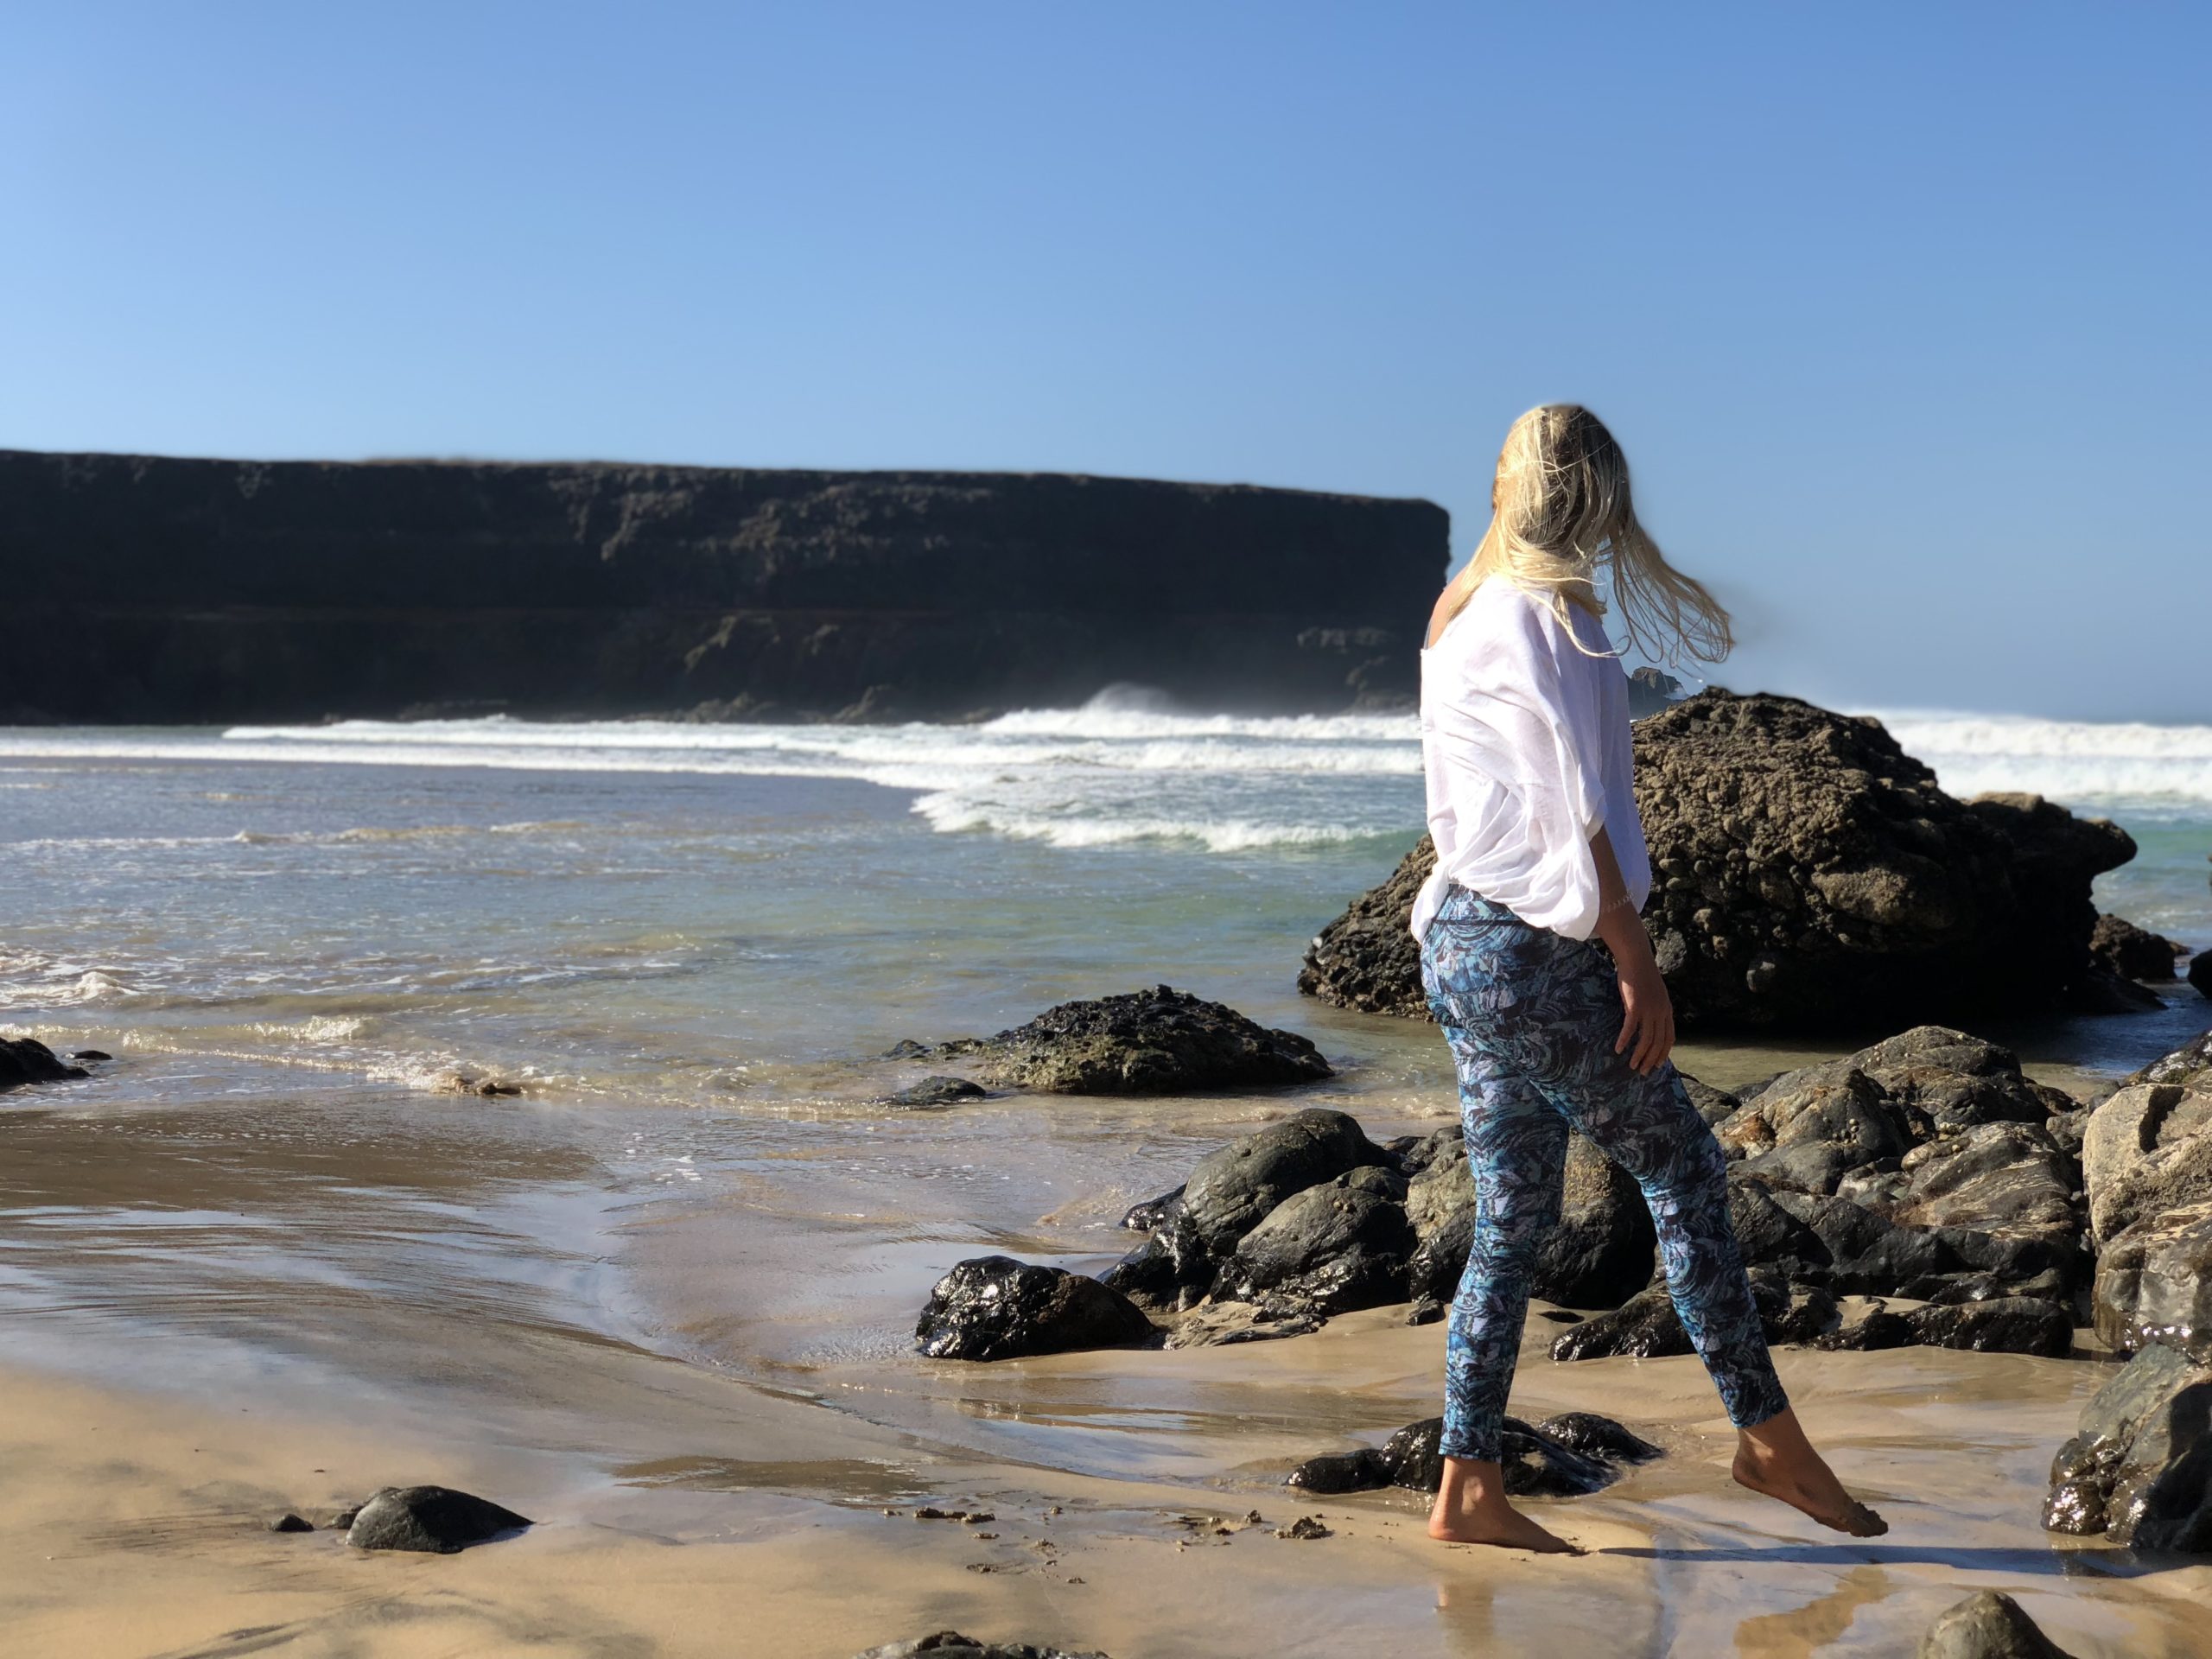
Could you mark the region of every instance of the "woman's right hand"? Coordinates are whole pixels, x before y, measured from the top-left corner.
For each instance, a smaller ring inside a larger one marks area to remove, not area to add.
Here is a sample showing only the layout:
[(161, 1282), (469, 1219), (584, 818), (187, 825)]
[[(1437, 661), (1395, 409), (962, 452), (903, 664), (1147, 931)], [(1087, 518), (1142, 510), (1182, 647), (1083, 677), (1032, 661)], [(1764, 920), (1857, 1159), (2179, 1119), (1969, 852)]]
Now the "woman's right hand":
[(1675, 1044), (1675, 1023), (1670, 995), (1647, 941), (1643, 951), (1627, 953), (1627, 960), (1617, 962), (1624, 1014), (1624, 1023), (1615, 1046), (1615, 1053), (1628, 1053), (1630, 1068), (1647, 1077), (1668, 1058)]

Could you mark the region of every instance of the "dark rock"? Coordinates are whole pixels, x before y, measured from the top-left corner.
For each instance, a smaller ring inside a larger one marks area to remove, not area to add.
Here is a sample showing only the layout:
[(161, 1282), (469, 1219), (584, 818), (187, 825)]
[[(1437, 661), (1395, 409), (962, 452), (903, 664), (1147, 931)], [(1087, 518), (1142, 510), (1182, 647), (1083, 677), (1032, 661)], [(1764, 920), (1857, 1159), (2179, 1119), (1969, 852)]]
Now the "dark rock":
[(1312, 1082), (1332, 1075), (1331, 1068), (1309, 1040), (1295, 1033), (1263, 1027), (1232, 1009), (1161, 985), (1149, 990), (1059, 1004), (1026, 1025), (981, 1039), (945, 1045), (938, 1053), (975, 1057), (986, 1078), (1001, 1085), (1043, 1092), (1086, 1094), (1175, 1093), (1244, 1087), (1277, 1087)]
[(1694, 1108), (1708, 1127), (1716, 1126), (1740, 1108), (1743, 1101), (1738, 1095), (1710, 1085), (1678, 1070), (1677, 1075)]
[(1944, 1238), (1932, 1230), (1892, 1226), (1861, 1255), (1838, 1261), (1830, 1272), (1830, 1287), (1839, 1294), (1868, 1295), (1895, 1294), (1902, 1285), (1923, 1278), (1948, 1275), (1961, 1271), (1967, 1265)]
[(2190, 961), (2186, 975), (2187, 982), (2206, 998), (2212, 998), (2212, 948), (2197, 951)]
[(1286, 1484), (1321, 1496), (1381, 1489), (1391, 1484), (1392, 1469), (1382, 1453), (1373, 1447), (1363, 1447), (1351, 1452), (1324, 1455), (1307, 1459), (1291, 1471)]
[(43, 1044), (33, 1039), (0, 1039), (0, 1090), (22, 1084), (85, 1078), (91, 1075), (83, 1067), (63, 1063)]
[(1238, 1241), (1215, 1293), (1249, 1301), (1271, 1295), (1328, 1315), (1402, 1300), (1406, 1293), (1408, 1259), (1414, 1250), (1414, 1236), (1402, 1205), (1388, 1185), (1397, 1178), (1370, 1166), (1306, 1189), (1284, 1201)]
[(296, 1513), (288, 1512), (269, 1522), (267, 1529), (270, 1532), (281, 1534), (309, 1532), (315, 1529), (312, 1522)]
[(1629, 674), (1629, 708), (1631, 719), (1639, 719), (1662, 711), (1680, 698), (1683, 686), (1679, 679), (1654, 667), (1643, 666)]
[(1772, 1262), (1789, 1269), (1824, 1268), (1834, 1261), (1833, 1254), (1816, 1231), (1784, 1209), (1764, 1185), (1754, 1180), (1738, 1179), (1730, 1182), (1730, 1220), (1746, 1264)]
[(1393, 1484), (1419, 1491), (1435, 1492), (1440, 1485), (1442, 1471), (1440, 1444), (1443, 1420), (1439, 1416), (1415, 1421), (1393, 1433), (1381, 1452)]
[(2122, 977), (2101, 963), (2094, 961), (2067, 988), (2063, 1006), (2067, 1012), (2093, 1014), (2126, 1014), (2158, 1010), (2165, 1006), (2162, 996), (2138, 982)]
[(2096, 1259), (2091, 1318), (2098, 1336), (2121, 1353), (2139, 1350), (2150, 1342), (2166, 1342), (2212, 1363), (2212, 1201), (2157, 1213), (2130, 1227), (2102, 1247)]
[(2112, 972), (2124, 979), (2165, 982), (2174, 981), (2176, 959), (2185, 952), (2182, 945), (2119, 917), (2109, 913), (2099, 915), (2089, 940), (2092, 956)]
[(924, 1107), (947, 1104), (962, 1100), (983, 1097), (988, 1091), (969, 1079), (943, 1075), (931, 1075), (888, 1096), (890, 1103), (911, 1107)]
[(1285, 1527), (1276, 1529), (1274, 1535), (1281, 1539), (1304, 1541), (1325, 1539), (1332, 1535), (1332, 1529), (1325, 1526), (1318, 1516), (1309, 1516), (1297, 1518)]
[(2001, 1122), (2040, 1125), (2054, 1114), (2073, 1109), (2075, 1103), (2063, 1092), (2025, 1077), (2012, 1051), (1944, 1026), (1922, 1026), (1858, 1052), (1849, 1061), (1884, 1093), (1916, 1141), (1937, 1133)]
[(888, 1059), (908, 1059), (925, 1057), (932, 1052), (929, 1046), (911, 1039), (902, 1039), (885, 1052), (881, 1058)]
[[(1711, 690), (1638, 723), (1635, 734), (1637, 789), (1656, 880), (1644, 914), (1683, 1027), (1781, 1027), (1813, 1030), (1874, 1019), (1916, 1020), (2052, 1006), (2101, 990), (2088, 946), (2095, 919), (2091, 880), (2133, 856), (2126, 832), (2028, 795), (1954, 799), (1872, 720), (1840, 716), (1795, 700)], [(1350, 1008), (1422, 1017), (1427, 1013), (1407, 916), (1434, 853), (1424, 840), (1382, 887), (1362, 897), (1317, 938), (1307, 952), (1300, 988)]]
[(1818, 1236), (1834, 1261), (1840, 1262), (1866, 1254), (1895, 1229), (1891, 1222), (1855, 1201), (1834, 1196), (1806, 1195), (1786, 1190), (1774, 1190), (1770, 1195), (1777, 1205), (1802, 1222)]
[(1955, 1226), (2022, 1236), (2078, 1236), (2084, 1219), (2075, 1196), (2082, 1190), (2080, 1161), (2060, 1149), (2038, 1122), (2034, 1125), (2012, 1122), (1985, 1122), (1920, 1145), (1905, 1156), (1901, 1166), (1910, 1183), (1894, 1217), (1901, 1224), (1932, 1227)]
[(1576, 1411), (1556, 1414), (1535, 1425), (1534, 1433), (1554, 1443), (1600, 1460), (1641, 1464), (1662, 1456), (1662, 1449), (1633, 1433), (1618, 1421), (1594, 1413)]
[(917, 1324), (916, 1337), (919, 1350), (930, 1357), (987, 1361), (1076, 1350), (1133, 1345), (1155, 1339), (1152, 1321), (1124, 1295), (1096, 1280), (1049, 1267), (1024, 1263), (1005, 1255), (992, 1255), (960, 1262), (937, 1282)]
[(1211, 1300), (1185, 1312), (1169, 1315), (1164, 1347), (1173, 1349), (1239, 1344), (1308, 1334), (1320, 1327), (1324, 1318), (1308, 1307), (1296, 1306), (1273, 1298), (1258, 1304)]
[(1618, 1308), (1591, 1318), (1563, 1332), (1551, 1345), (1551, 1357), (1559, 1363), (1628, 1355), (1645, 1358), (1690, 1353), (1694, 1350), (1664, 1287), (1656, 1284), (1637, 1294)]
[(105, 1051), (89, 1048), (74, 1051), (71, 1057), (73, 1060), (95, 1063), (112, 1061), (113, 1054)]
[(1122, 1217), (1119, 1224), (1124, 1230), (1147, 1232), (1154, 1230), (1169, 1218), (1182, 1199), (1185, 1189), (1179, 1185), (1171, 1191), (1132, 1206)]
[(1806, 1287), (1793, 1291), (1787, 1308), (1774, 1323), (1767, 1338), (1775, 1345), (1788, 1344), (1810, 1344), (1840, 1327), (1840, 1306), (1832, 1293), (1821, 1287)]
[(880, 1645), (855, 1656), (855, 1659), (1108, 1659), (1108, 1656), (1095, 1650), (1074, 1652), (1054, 1646), (1017, 1642), (1000, 1643), (971, 1637), (952, 1630), (943, 1630), (910, 1640)]
[(1516, 1419), (1506, 1418), (1501, 1447), (1503, 1479), (1508, 1495), (1550, 1497), (1580, 1496), (1599, 1491), (1619, 1478), (1617, 1465), (1557, 1442)]
[(1456, 1295), (1471, 1247), (1478, 1211), (1471, 1203), (1419, 1243), (1409, 1260), (1408, 1268), (1408, 1295), (1418, 1308), (1434, 1308), (1438, 1318)]
[(1912, 1139), (1885, 1092), (1850, 1061), (1808, 1067), (1779, 1078), (1718, 1126), (1714, 1132), (1726, 1154), (1745, 1160), (1745, 1171), (1774, 1185), (1815, 1194), (1832, 1194), (1844, 1173), (1904, 1154)]
[(452, 1554), (508, 1531), (533, 1525), (529, 1519), (480, 1497), (435, 1485), (381, 1489), (361, 1505), (349, 1525), (346, 1541), (355, 1548)]
[(2083, 1409), (2075, 1437), (2061, 1448), (2052, 1465), (2052, 1491), (2045, 1505), (2045, 1523), (2055, 1530), (2085, 1534), (2102, 1530), (2114, 1544), (2149, 1549), (2212, 1553), (2212, 1369), (2163, 1344), (2149, 1343), (2109, 1380)]
[(1923, 1636), (1916, 1651), (1916, 1659), (2073, 1659), (2072, 1656), (2051, 1642), (2009, 1595), (1984, 1590), (1944, 1611)]
[(1811, 1345), (1827, 1351), (1876, 1351), (1916, 1344), (1920, 1338), (1909, 1318), (1885, 1307), (1872, 1307), (1857, 1319), (1845, 1323), (1840, 1328), (1815, 1338)]
[[(2196, 1039), (2124, 1078), (2125, 1086), (2164, 1084), (2212, 1086), (2212, 1029), (2209, 1029)], [(2200, 954), (2192, 966), (2192, 984), (2198, 982), (2194, 976), (2198, 965), (2212, 961), (2212, 950)]]
[(1435, 865), (1434, 842), (1426, 833), (1381, 886), (1363, 894), (1309, 943), (1296, 983), (1300, 991), (1339, 1007), (1365, 1013), (1422, 1019), (1432, 1018), (1421, 978), (1419, 943), (1410, 934), (1410, 918), (1414, 899)]
[(2009, 1282), (1995, 1274), (1976, 1272), (1942, 1276), (1937, 1282), (1914, 1281), (1914, 1287), (1901, 1288), (1898, 1294), (1938, 1306), (1955, 1306), (2012, 1296), (2037, 1298), (2065, 1306), (2071, 1303), (2071, 1288), (2056, 1270), (2048, 1271), (2019, 1282)]
[(2051, 1302), (2034, 1298), (2001, 1297), (1976, 1301), (1923, 1306), (1907, 1316), (1918, 1339), (1923, 1344), (1982, 1352), (2005, 1352), (2063, 1357), (2071, 1351), (2074, 1326), (2069, 1312)]

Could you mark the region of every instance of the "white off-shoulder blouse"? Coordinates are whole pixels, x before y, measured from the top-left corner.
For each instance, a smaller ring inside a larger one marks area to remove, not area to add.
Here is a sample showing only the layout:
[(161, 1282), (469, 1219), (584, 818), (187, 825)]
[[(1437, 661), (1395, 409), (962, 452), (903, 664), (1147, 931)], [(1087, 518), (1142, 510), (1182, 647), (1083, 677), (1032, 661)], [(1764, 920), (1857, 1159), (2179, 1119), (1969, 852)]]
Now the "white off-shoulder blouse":
[(1436, 868), (1418, 895), (1410, 918), (1414, 937), (1421, 938), (1453, 880), (1535, 925), (1580, 940), (1594, 934), (1601, 904), (1592, 837), (1606, 830), (1632, 902), (1640, 909), (1649, 893), (1651, 872), (1635, 798), (1626, 677), (1599, 620), (1579, 607), (1569, 607), (1575, 639), (1545, 603), (1500, 576), (1485, 580), (1422, 658), (1421, 715), (1428, 825), (1437, 849)]

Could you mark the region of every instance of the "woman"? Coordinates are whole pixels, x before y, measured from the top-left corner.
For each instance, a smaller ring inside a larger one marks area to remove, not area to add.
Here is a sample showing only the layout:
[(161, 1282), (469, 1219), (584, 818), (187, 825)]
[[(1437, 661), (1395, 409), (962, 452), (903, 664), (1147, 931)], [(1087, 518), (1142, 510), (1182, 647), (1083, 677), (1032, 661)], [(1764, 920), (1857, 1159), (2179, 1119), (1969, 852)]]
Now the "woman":
[(1720, 659), (1733, 644), (1727, 614), (1700, 584), (1674, 570), (1635, 518), (1625, 458), (1606, 427), (1585, 408), (1558, 404), (1530, 410), (1510, 431), (1495, 474), (1492, 521), (1468, 568), (1439, 597), (1423, 655), (1421, 713), (1428, 821), (1439, 856), (1412, 912), (1427, 997), (1454, 1055), (1478, 1210), (1474, 1241), (1449, 1325), (1443, 1478), (1428, 1529), (1435, 1538), (1558, 1553), (1574, 1548), (1508, 1504), (1500, 1469), (1500, 1436), (1539, 1244), (1558, 1217), (1569, 1128), (1579, 1129), (1638, 1182), (1653, 1216), (1672, 1300), (1739, 1433), (1733, 1478), (1837, 1529), (1864, 1537), (1887, 1530), (1880, 1517), (1850, 1497), (1803, 1434), (1775, 1375), (1728, 1216), (1725, 1163), (1668, 1060), (1675, 1033), (1669, 995), (1639, 915), (1651, 877), (1634, 797), (1625, 677), (1602, 625), (1597, 577), (1605, 572), (1628, 644)]

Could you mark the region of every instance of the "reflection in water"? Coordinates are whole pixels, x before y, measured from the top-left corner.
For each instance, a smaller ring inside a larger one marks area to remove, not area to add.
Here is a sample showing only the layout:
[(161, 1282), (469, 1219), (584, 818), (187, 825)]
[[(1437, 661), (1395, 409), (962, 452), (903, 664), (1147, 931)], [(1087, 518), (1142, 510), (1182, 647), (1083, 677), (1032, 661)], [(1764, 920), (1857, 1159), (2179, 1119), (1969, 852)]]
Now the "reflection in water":
[(1831, 1591), (1800, 1608), (1789, 1611), (1759, 1615), (1743, 1620), (1735, 1630), (1735, 1651), (1745, 1659), (1802, 1659), (1843, 1637), (1861, 1605), (1881, 1600), (1891, 1590), (1889, 1577), (1878, 1567), (1866, 1565), (1851, 1571)]

